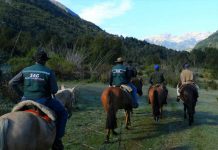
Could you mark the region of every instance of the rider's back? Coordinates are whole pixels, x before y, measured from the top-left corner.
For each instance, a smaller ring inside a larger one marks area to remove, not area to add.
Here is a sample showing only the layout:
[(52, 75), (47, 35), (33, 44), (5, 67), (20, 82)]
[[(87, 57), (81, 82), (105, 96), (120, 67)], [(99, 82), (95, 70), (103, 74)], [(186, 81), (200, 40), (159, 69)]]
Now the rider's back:
[(190, 82), (193, 82), (193, 72), (192, 71), (188, 69), (184, 69), (181, 73), (180, 78), (182, 84), (186, 84)]
[(43, 97), (50, 97), (51, 95), (50, 83), (49, 83), (52, 73), (52, 72), (50, 69), (43, 65), (39, 64), (36, 64), (29, 67), (23, 69), (22, 72), (24, 80), (24, 97), (31, 98), (31, 99), (35, 99)]

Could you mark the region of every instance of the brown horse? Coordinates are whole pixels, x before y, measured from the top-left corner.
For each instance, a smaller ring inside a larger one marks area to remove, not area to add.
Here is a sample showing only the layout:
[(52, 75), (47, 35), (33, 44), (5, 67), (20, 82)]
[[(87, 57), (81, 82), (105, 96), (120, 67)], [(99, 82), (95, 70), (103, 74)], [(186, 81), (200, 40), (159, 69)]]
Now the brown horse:
[[(0, 150), (47, 150), (51, 148), (53, 144), (55, 138), (56, 130), (55, 124), (53, 120), (49, 121), (49, 122), (38, 116), (32, 113), (23, 111), (17, 111), (15, 112), (11, 112), (4, 115), (0, 117)], [(59, 97), (59, 99), (65, 106), (69, 103), (66, 99)], [(69, 89), (67, 92), (63, 90), (58, 93), (62, 93), (69, 94)], [(68, 99), (69, 102), (73, 99)], [(22, 102), (17, 105), (24, 103)], [(36, 105), (41, 105), (37, 103)], [(39, 106), (42, 107), (44, 106)]]
[[(114, 135), (118, 134), (113, 130), (116, 128), (117, 128), (116, 113), (118, 110), (119, 109), (123, 109), (125, 110), (125, 114), (126, 122), (125, 120), (126, 129), (128, 129), (128, 126), (131, 125), (130, 116), (133, 106), (132, 105), (132, 97), (130, 94), (119, 87), (108, 87), (102, 92), (101, 99), (104, 109), (107, 113), (106, 124), (107, 135), (106, 136), (106, 142), (110, 141), (109, 140), (110, 132), (111, 130)], [(140, 79), (134, 78), (132, 81), (132, 82), (135, 86), (137, 88), (137, 92), (140, 96), (143, 94), (142, 89), (142, 80)]]
[(197, 95), (197, 90), (195, 86), (190, 84), (185, 84), (187, 85), (183, 85), (181, 89), (181, 96), (180, 96), (183, 102), (184, 108), (184, 119), (188, 118), (187, 117), (187, 113), (188, 115), (189, 125), (191, 126), (194, 121), (195, 108), (197, 100), (198, 94)]
[(167, 96), (166, 91), (164, 90), (162, 85), (154, 85), (156, 86), (151, 86), (149, 89), (148, 94), (148, 98), (152, 107), (152, 111), (153, 115), (155, 121), (158, 122), (161, 117), (162, 119), (163, 109), (164, 101), (166, 100)]

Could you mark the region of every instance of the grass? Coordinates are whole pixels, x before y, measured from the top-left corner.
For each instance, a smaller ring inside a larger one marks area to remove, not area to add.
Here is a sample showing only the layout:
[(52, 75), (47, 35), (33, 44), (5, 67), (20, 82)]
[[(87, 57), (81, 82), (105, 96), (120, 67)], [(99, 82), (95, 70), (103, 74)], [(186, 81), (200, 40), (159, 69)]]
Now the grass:
[[(102, 90), (107, 86), (99, 83), (88, 84), (84, 83), (80, 84), (74, 83), (64, 83), (68, 87), (72, 87), (79, 84), (79, 86), (76, 91), (78, 107), (73, 113), (72, 117), (68, 121), (65, 135), (63, 139), (66, 150), (190, 150), (213, 150), (217, 149), (218, 129), (218, 92), (210, 90), (208, 91), (204, 90), (200, 90), (200, 97), (197, 104), (194, 124), (190, 128), (188, 125), (188, 121), (183, 119), (183, 106), (181, 102), (176, 102), (176, 90), (172, 88), (169, 88), (168, 104), (164, 109), (164, 118), (158, 123), (154, 123), (151, 113), (151, 109), (147, 102), (147, 92), (148, 88), (146, 85), (143, 90), (145, 94), (140, 99), (140, 107), (134, 110), (132, 117), (132, 125), (128, 131), (124, 127), (124, 111), (120, 110), (117, 114), (118, 122), (118, 127), (116, 131), (121, 134), (117, 136), (111, 136), (111, 140), (109, 144), (104, 144), (105, 136), (105, 121), (106, 115), (101, 104), (100, 97)], [(1, 106), (0, 113), (7, 112), (13, 105), (3, 102), (0, 103)]]
[[(181, 102), (177, 103), (175, 99), (176, 95), (176, 90), (172, 88), (169, 88), (169, 95), (168, 104), (164, 109), (164, 118), (158, 123), (154, 123), (151, 113), (151, 109), (146, 100), (148, 87), (144, 87), (144, 95), (140, 99), (140, 107), (134, 110), (134, 114), (132, 116), (132, 125), (129, 131), (124, 128), (124, 113), (121, 109), (117, 114), (118, 122), (118, 128), (115, 130), (121, 134), (117, 136), (111, 136), (111, 141), (108, 145), (104, 143), (105, 135), (105, 119), (106, 115), (101, 105), (100, 98), (101, 92), (107, 86), (99, 84), (84, 84), (78, 88), (77, 92), (79, 109), (74, 112), (72, 117), (67, 124), (66, 134), (64, 138), (65, 150), (87, 150), (91, 149), (100, 150), (114, 150), (118, 149), (123, 150), (172, 150), (177, 149), (182, 150), (197, 149), (217, 149), (216, 139), (218, 138), (218, 111), (217, 107), (218, 103), (217, 100), (218, 92), (201, 90), (200, 93), (200, 97), (196, 107), (195, 122), (190, 128), (188, 125), (188, 121), (183, 119), (183, 106)], [(69, 84), (68, 84), (68, 86), (74, 86)]]

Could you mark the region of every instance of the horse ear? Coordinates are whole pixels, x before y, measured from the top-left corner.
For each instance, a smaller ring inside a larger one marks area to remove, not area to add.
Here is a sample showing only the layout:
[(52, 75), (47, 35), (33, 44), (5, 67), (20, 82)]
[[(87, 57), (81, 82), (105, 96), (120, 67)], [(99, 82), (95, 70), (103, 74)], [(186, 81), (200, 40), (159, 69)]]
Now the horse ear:
[(70, 89), (71, 93), (73, 93), (75, 89), (75, 87), (74, 86), (71, 90)]
[(61, 90), (64, 90), (65, 88), (63, 84), (61, 84)]

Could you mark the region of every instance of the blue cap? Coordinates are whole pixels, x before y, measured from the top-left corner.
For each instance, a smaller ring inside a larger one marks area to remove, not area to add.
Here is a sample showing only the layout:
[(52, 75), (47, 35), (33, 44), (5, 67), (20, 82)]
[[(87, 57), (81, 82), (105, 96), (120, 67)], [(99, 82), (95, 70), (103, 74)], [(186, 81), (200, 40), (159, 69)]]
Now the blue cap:
[(155, 70), (159, 70), (159, 68), (160, 68), (158, 64), (155, 64), (154, 67)]
[(183, 66), (183, 68), (189, 68), (191, 66), (187, 63), (186, 62)]

